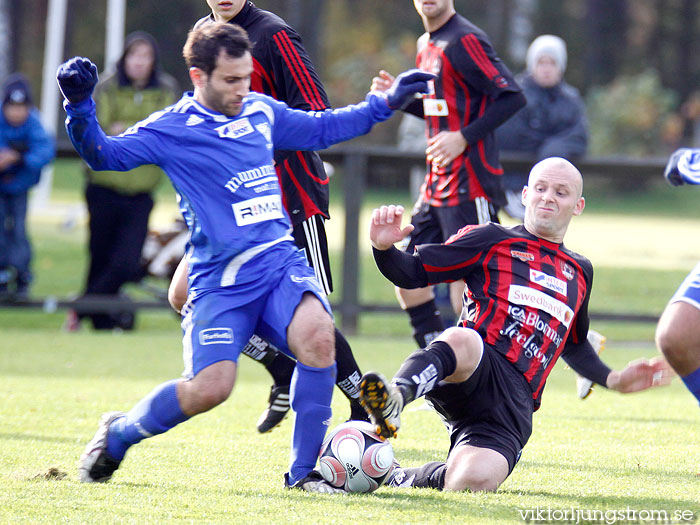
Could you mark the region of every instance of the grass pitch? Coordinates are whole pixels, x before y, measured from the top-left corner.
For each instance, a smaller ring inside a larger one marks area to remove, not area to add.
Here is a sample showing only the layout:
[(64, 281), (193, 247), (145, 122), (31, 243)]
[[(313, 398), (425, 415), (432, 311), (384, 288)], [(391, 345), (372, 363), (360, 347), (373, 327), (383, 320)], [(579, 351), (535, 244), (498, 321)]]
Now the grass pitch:
[[(598, 388), (587, 401), (576, 399), (573, 373), (558, 363), (544, 392), (542, 409), (534, 415), (534, 432), (514, 472), (496, 493), (478, 494), (381, 488), (373, 494), (334, 497), (284, 490), (282, 474), (287, 470), (291, 424), (290, 418), (270, 434), (258, 435), (254, 425), (266, 404), (270, 382), (263, 368), (242, 357), (238, 382), (228, 402), (130, 450), (111, 482), (87, 486), (77, 481), (77, 461), (104, 411), (127, 410), (159, 383), (179, 376), (182, 366), (179, 322), (168, 312), (140, 313), (137, 331), (123, 334), (60, 331), (65, 314), (0, 308), (0, 401), (0, 523), (486, 523), (561, 521), (571, 523), (696, 522), (700, 516), (700, 422), (698, 405), (677, 379), (670, 387), (626, 396)], [(590, 257), (597, 271), (590, 310), (657, 315), (698, 257), (694, 241), (700, 233), (697, 205), (700, 194), (665, 187), (648, 195), (592, 194), (583, 216), (574, 220), (567, 246)], [(30, 223), (35, 249), (35, 295), (65, 297), (80, 290), (85, 272), (85, 222), (79, 211), (80, 172), (68, 161), (58, 161), (53, 200), (67, 207), (62, 214), (34, 215)], [(414, 346), (405, 316), (372, 314), (361, 317), (359, 336), (349, 338), (361, 367), (391, 375)], [(407, 407), (398, 439), (392, 440), (398, 460), (407, 467), (444, 459), (448, 444), (447, 434), (437, 416), (419, 401)], [(610, 338), (603, 359), (617, 369), (638, 356), (653, 357), (653, 324), (598, 323), (593, 326)], [(366, 255), (361, 262), (361, 299), (393, 304), (393, 291)], [(343, 250), (341, 197), (334, 188), (334, 220), (329, 223), (329, 238), (335, 251)], [(165, 225), (175, 216), (172, 191), (161, 190), (153, 219)], [(333, 427), (348, 418), (348, 406), (341, 393), (335, 390)], [(405, 195), (371, 194), (368, 207), (383, 203), (411, 204)]]
[[(373, 494), (338, 497), (306, 494), (282, 488), (282, 476), (287, 467), (291, 418), (267, 435), (256, 434), (255, 421), (265, 406), (270, 381), (262, 368), (242, 358), (239, 380), (230, 399), (220, 407), (132, 448), (111, 482), (104, 484), (79, 484), (76, 462), (103, 411), (128, 409), (156, 385), (179, 375), (181, 367), (178, 327), (164, 328), (171, 321), (161, 318), (163, 327), (118, 335), (89, 333), (61, 334), (51, 329), (4, 329), (0, 363), (4, 395), (0, 431), (0, 522), (45, 523), (69, 522), (208, 523), (471, 523), (522, 522), (529, 512), (624, 511), (688, 512), (700, 518), (700, 467), (698, 406), (678, 381), (668, 388), (626, 396), (598, 388), (586, 402), (576, 399), (573, 372), (557, 364), (543, 396), (543, 407), (535, 416), (534, 432), (518, 466), (496, 494), (442, 493), (433, 490), (381, 488)], [(447, 434), (437, 416), (419, 401), (407, 407), (398, 439), (392, 441), (398, 461), (410, 467), (444, 458), (448, 444)], [(414, 344), (406, 337), (379, 338), (362, 336), (350, 339), (362, 367), (392, 374)], [(618, 368), (635, 357), (655, 354), (650, 344), (620, 345), (606, 349), (605, 359)], [(347, 418), (348, 406), (341, 393), (335, 390), (333, 427)]]

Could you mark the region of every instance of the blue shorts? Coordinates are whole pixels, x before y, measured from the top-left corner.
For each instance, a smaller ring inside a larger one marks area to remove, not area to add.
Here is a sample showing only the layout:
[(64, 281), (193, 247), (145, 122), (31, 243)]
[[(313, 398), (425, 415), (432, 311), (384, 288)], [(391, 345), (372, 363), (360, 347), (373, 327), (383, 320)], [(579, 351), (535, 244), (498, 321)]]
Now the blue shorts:
[(189, 379), (211, 364), (224, 360), (236, 362), (239, 355), (253, 333), (262, 337), (289, 355), (293, 356), (287, 345), (287, 329), (304, 293), (309, 292), (317, 297), (328, 313), (332, 315), (330, 306), (325, 294), (317, 282), (314, 271), (301, 254), (296, 253), (287, 264), (270, 272), (265, 282), (257, 282), (240, 286), (236, 285), (206, 290), (194, 297), (183, 312), (183, 359), (185, 367), (183, 376)]
[(685, 279), (676, 292), (670, 301), (672, 303), (681, 301), (689, 304), (700, 310), (700, 263), (698, 263)]

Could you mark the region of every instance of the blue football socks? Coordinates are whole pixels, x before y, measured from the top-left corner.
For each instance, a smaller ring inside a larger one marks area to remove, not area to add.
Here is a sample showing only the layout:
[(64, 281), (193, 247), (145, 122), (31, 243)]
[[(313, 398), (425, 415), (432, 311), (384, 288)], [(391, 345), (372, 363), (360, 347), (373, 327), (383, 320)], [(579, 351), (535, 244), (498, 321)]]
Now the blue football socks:
[(183, 413), (176, 395), (176, 386), (179, 380), (174, 380), (160, 385), (138, 403), (123, 417), (113, 422), (110, 427), (107, 443), (107, 453), (114, 459), (118, 461), (122, 460), (128, 448), (146, 438), (163, 433), (189, 418)]
[(326, 368), (309, 367), (297, 361), (291, 384), (291, 405), (296, 414), (293, 431), (288, 480), (289, 484), (293, 485), (308, 475), (315, 467), (323, 440), (332, 415), (330, 406), (336, 377), (336, 363)]
[(700, 368), (699, 368), (688, 375), (681, 378), (687, 388), (700, 403)]

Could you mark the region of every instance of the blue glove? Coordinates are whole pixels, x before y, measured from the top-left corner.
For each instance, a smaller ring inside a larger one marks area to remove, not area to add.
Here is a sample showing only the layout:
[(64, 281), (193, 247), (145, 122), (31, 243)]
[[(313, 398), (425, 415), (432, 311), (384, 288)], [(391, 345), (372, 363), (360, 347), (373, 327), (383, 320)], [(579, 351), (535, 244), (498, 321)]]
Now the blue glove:
[(90, 97), (98, 80), (98, 76), (97, 67), (89, 59), (81, 57), (75, 57), (60, 65), (57, 71), (57, 81), (60, 89), (64, 97), (72, 104), (76, 104)]
[(671, 185), (678, 186), (685, 184), (700, 185), (700, 149), (694, 149), (682, 148), (675, 151), (671, 156), (668, 161), (665, 169), (664, 176)]
[(415, 93), (428, 93), (428, 81), (436, 79), (436, 75), (416, 69), (411, 69), (398, 75), (392, 85), (386, 93), (388, 106), (394, 110), (404, 108), (411, 100)]

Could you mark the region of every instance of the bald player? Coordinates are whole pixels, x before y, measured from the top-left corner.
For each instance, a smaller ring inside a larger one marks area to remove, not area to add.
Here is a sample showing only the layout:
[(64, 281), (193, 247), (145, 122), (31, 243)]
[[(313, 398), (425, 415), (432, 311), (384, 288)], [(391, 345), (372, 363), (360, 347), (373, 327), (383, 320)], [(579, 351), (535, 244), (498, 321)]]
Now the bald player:
[(442, 244), (419, 245), (411, 255), (392, 246), (411, 232), (413, 225), (401, 227), (403, 208), (386, 205), (373, 211), (370, 234), (375, 259), (381, 272), (395, 285), (405, 288), (417, 288), (441, 282), (464, 281), (469, 289), (459, 326), (447, 329), (423, 350), (416, 351), (406, 359), (390, 383), (374, 371), (362, 376), (360, 399), (382, 437), (393, 437), (400, 426), (400, 414), (404, 406), (422, 395), (443, 418), (452, 439), (446, 462), (432, 462), (417, 468), (397, 468), (387, 484), (394, 486), (430, 487), (441, 490), (496, 490), (512, 471), (532, 431), (532, 415), (539, 407), (546, 380), (560, 354), (576, 372), (607, 388), (627, 393), (669, 383), (672, 373), (663, 359), (634, 361), (621, 371), (612, 371), (600, 359), (586, 338), (589, 325), (588, 309), (593, 273), (590, 260), (564, 247), (563, 240), (572, 217), (581, 214), (585, 206), (580, 171), (563, 158), (547, 158), (534, 166), (521, 196), (526, 210), (524, 224), (509, 228), (493, 223), (466, 227)]

